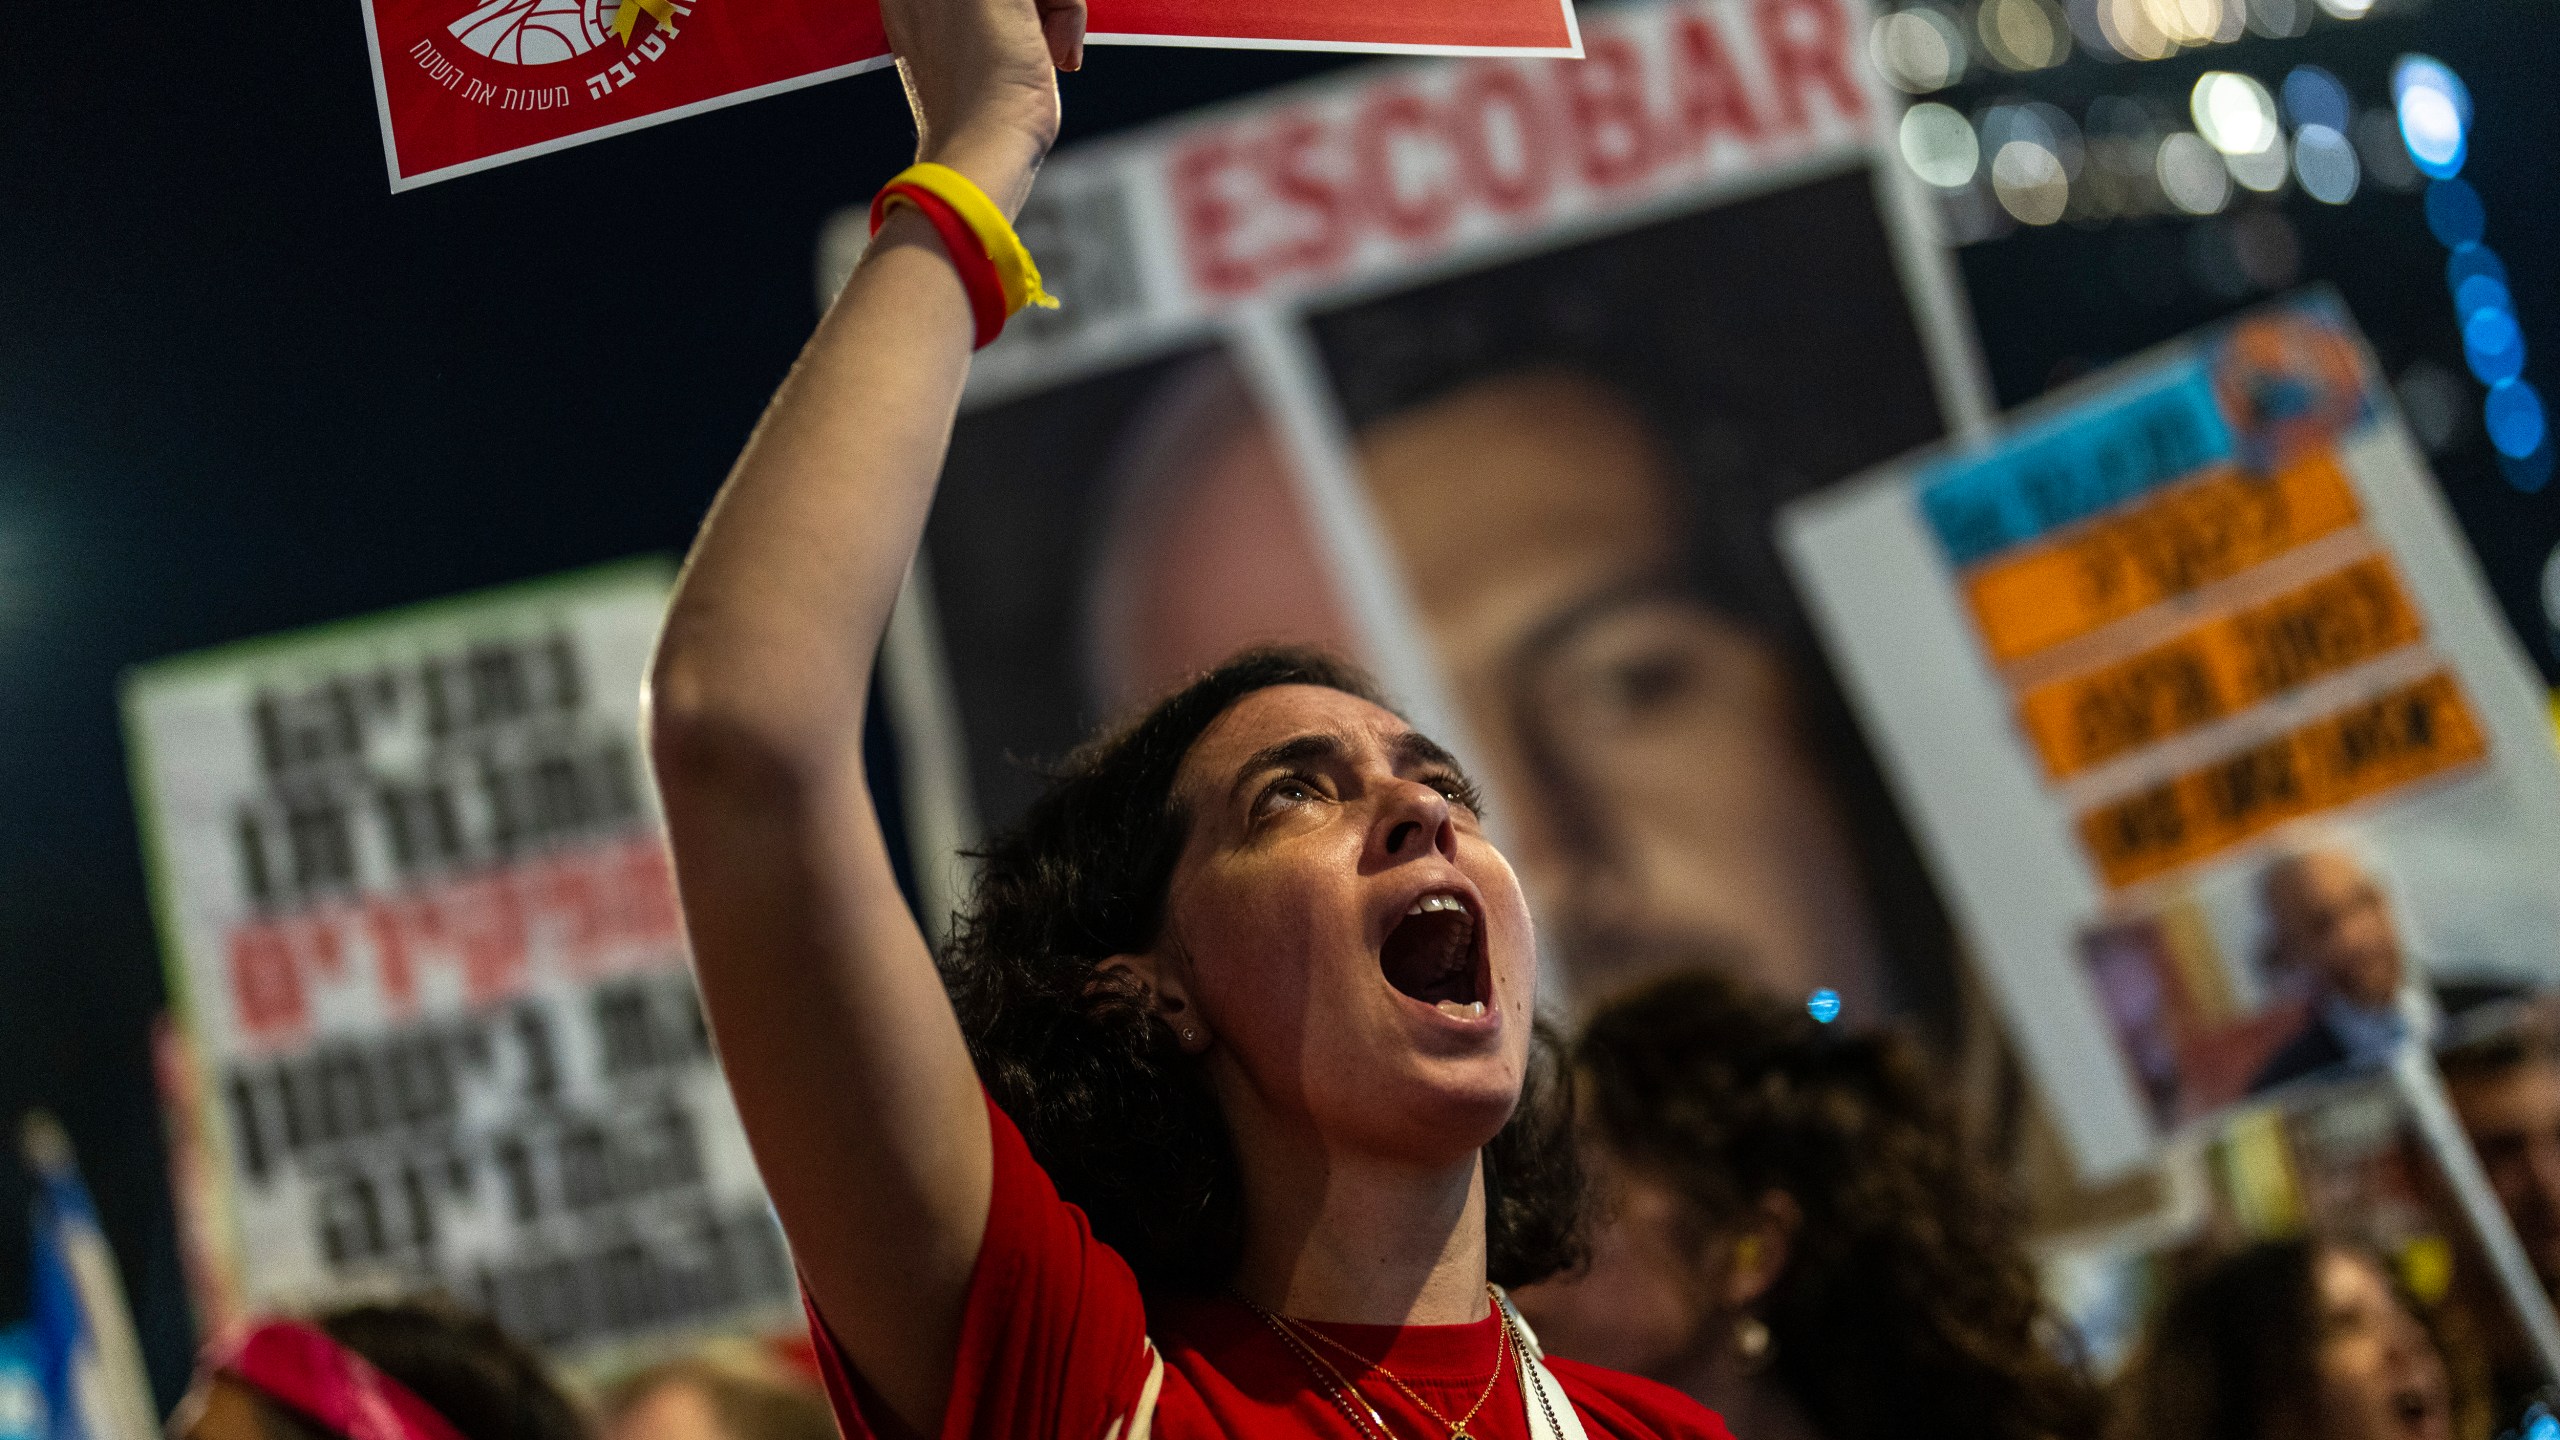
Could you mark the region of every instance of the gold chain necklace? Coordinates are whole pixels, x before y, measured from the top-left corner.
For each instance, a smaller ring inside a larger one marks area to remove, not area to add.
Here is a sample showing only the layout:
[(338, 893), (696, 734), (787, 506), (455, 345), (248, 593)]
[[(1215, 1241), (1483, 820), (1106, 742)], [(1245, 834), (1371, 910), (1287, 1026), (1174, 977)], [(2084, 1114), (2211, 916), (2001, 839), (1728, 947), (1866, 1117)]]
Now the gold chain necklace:
[[(1509, 1318), (1502, 1314), (1499, 1296), (1488, 1285), (1487, 1293), (1501, 1319), (1495, 1370), (1480, 1395), (1464, 1416), (1454, 1422), (1384, 1365), (1350, 1348), (1307, 1323), (1280, 1316), (1248, 1300), (1243, 1300), (1305, 1362), (1312, 1361), (1319, 1381), (1336, 1382), (1353, 1396), (1359, 1396), (1355, 1382), (1303, 1343), (1311, 1338), (1379, 1375), (1449, 1432), (1450, 1440), (1477, 1440), (1469, 1428), (1497, 1390), (1511, 1352)], [(1360, 1396), (1369, 1418), (1383, 1431), (1386, 1425), (1376, 1409)], [(1336, 1403), (1352, 1416), (1356, 1429), (1360, 1418), (1335, 1394)]]
[[(1276, 1316), (1240, 1296), (1239, 1300), (1255, 1312), (1324, 1388), (1329, 1398), (1344, 1414), (1361, 1440), (1396, 1440), (1377, 1411), (1328, 1365), (1277, 1320)], [(1358, 1400), (1359, 1408), (1353, 1409), (1353, 1400)], [(1362, 1410), (1368, 1415), (1365, 1423), (1362, 1417)]]

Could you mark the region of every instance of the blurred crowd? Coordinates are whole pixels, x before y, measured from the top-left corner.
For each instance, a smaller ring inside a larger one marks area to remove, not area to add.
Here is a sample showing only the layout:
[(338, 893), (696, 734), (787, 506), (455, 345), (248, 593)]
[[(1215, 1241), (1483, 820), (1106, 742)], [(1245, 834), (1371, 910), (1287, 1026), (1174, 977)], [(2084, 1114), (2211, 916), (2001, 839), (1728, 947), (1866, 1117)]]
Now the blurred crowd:
[[(2101, 1370), (2042, 1285), (2014, 1189), (1967, 1133), (1927, 1048), (1902, 1032), (1830, 1025), (1717, 974), (1687, 971), (1652, 981), (1596, 1012), (1570, 1048), (1590, 1191), (1588, 1257), (1579, 1268), (1516, 1296), (1549, 1350), (1644, 1375), (1698, 1397), (1748, 1440), (2482, 1440), (2506, 1433), (2537, 1438), (2548, 1379), (2462, 1227), (2390, 1254), (2355, 1225), (2308, 1217), (2289, 1234), (2236, 1238), (2224, 1226), (2162, 1259), (2147, 1328), (2128, 1354)], [(572, 1389), (492, 1321), (427, 1296), (256, 1324), (209, 1347), (170, 1434), (189, 1440), (825, 1440), (835, 1428), (810, 1351), (788, 1342), (727, 1342)], [(2449, 1094), (2543, 1283), (2560, 1288), (2560, 1030), (2531, 1016), (2444, 1054)]]

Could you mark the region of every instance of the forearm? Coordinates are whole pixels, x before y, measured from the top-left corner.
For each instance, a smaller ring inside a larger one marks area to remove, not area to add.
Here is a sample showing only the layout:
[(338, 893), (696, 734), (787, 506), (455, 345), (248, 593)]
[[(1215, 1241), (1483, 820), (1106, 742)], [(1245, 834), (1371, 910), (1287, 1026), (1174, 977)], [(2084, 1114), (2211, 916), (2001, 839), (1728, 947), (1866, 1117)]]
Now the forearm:
[[(950, 1375), (962, 1304), (986, 1215), (991, 1171), (983, 1105), (960, 1033), (919, 930), (901, 901), (861, 768), (863, 711), (880, 638), (921, 536), (967, 372), (974, 330), (968, 296), (936, 230), (911, 208), (895, 209), (772, 402), (712, 507), (673, 599), (651, 678), (650, 741), (698, 978), (729, 1082), (805, 1282), (865, 1379), (918, 1434), (934, 1430)], [(882, 0), (929, 157), (960, 171), (1013, 214), (1057, 126), (1049, 64), (1073, 58), (1042, 26), (1081, 22), (1074, 0)]]
[[(967, 297), (931, 226), (910, 208), (896, 209), (769, 407), (712, 510), (671, 608), (653, 687), (656, 722), (759, 746), (787, 764), (829, 763), (856, 734), (877, 643), (921, 533), (967, 371), (971, 329)], [(1010, 211), (1027, 191), (1036, 152), (1029, 146), (983, 142), (954, 157)]]

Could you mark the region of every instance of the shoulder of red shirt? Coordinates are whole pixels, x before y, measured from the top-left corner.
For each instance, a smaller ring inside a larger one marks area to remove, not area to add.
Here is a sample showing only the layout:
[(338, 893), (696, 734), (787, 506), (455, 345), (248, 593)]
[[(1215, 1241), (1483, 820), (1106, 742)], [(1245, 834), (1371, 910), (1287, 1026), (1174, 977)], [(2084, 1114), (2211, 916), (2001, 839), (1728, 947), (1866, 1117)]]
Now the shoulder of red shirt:
[(1721, 1417), (1681, 1391), (1652, 1380), (1549, 1354), (1544, 1363), (1569, 1393), (1576, 1407), (1611, 1433), (1629, 1440), (1734, 1440)]

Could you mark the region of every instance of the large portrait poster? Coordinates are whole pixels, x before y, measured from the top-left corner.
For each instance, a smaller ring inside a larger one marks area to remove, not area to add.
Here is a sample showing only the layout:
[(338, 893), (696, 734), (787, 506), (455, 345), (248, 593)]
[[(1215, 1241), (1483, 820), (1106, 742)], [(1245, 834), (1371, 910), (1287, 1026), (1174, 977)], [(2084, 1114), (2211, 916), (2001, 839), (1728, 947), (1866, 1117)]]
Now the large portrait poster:
[(638, 698), (672, 572), (652, 561), (596, 570), (160, 662), (135, 672), (125, 692), (129, 745), (173, 999), (190, 1043), (196, 1123), (210, 1174), (206, 1225), (227, 1307), (292, 1309), (428, 1287), (486, 1309), (512, 1332), (567, 1357), (699, 1330), (787, 1322), (796, 1299), (792, 1271), (717, 1067), (694, 994), (660, 828), (638, 750)]
[(2162, 1135), (2233, 1105), (2377, 1069), (2411, 1039), (2446, 1045), (2494, 1024), (2560, 977), (2560, 767), (2543, 695), (2341, 304), (2318, 294), (2276, 305), (2119, 367), (2021, 414), (1995, 443), (1910, 459), (1788, 512), (1787, 551), (2011, 1022), (2087, 1173), (2106, 1174), (2142, 1161)]
[(1056, 159), (1022, 226), (1067, 307), (1014, 330), (982, 355), (891, 653), (920, 869), (950, 900), (949, 850), (1017, 815), (1040, 785), (1039, 763), (1248, 643), (1317, 643), (1366, 662), (1418, 726), (1448, 741), (1488, 788), (1491, 829), (1532, 890), (1553, 1000), (1569, 1011), (1664, 966), (1706, 964), (1796, 1000), (1835, 988), (1853, 1024), (1911, 1018), (1949, 1042), (1986, 1037), (1962, 1012), (1950, 928), (1777, 559), (1772, 528), (1779, 505), (1938, 437), (1980, 406), (1961, 313), (1880, 144), (1894, 116), (1863, 67), (1864, 11), (1845, 0), (1709, 0), (1617, 6), (1585, 15), (1585, 59), (1380, 65)]

